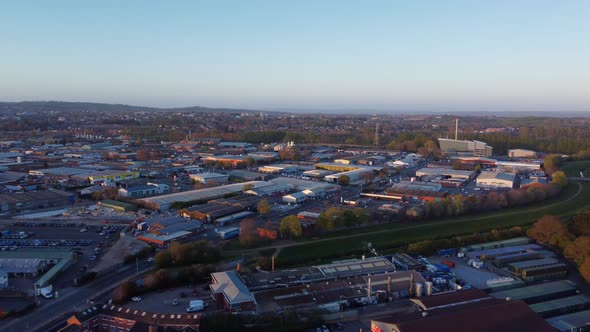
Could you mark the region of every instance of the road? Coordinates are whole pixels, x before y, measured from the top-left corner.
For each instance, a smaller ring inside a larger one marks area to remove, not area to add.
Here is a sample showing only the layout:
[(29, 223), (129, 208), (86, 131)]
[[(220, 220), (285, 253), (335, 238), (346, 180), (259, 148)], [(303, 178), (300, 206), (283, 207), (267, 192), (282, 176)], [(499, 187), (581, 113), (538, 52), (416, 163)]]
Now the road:
[[(267, 249), (276, 249), (322, 242), (358, 237), (362, 237), (373, 234), (376, 234), (390, 231), (386, 229), (382, 230), (369, 232), (364, 232), (356, 234), (351, 234), (342, 236), (332, 237), (301, 242), (283, 243), (276, 245), (236, 251), (226, 251), (226, 253), (241, 253), (256, 252)], [(395, 229), (398, 230), (416, 229), (435, 225), (439, 225), (450, 224), (468, 221), (483, 220), (491, 217), (490, 216), (484, 215), (479, 217), (457, 218), (444, 221), (439, 221), (414, 225)], [(579, 182), (575, 182), (578, 188), (575, 194), (565, 200), (560, 201), (528, 210), (531, 212), (545, 209), (565, 203), (574, 199), (581, 194), (583, 188)], [(508, 211), (500, 215), (505, 216), (509, 216), (523, 213), (523, 211), (516, 211), (512, 212)], [(494, 218), (498, 217), (498, 214), (493, 214)]]
[[(37, 331), (42, 331), (46, 330), (46, 326), (57, 318), (62, 317), (69, 312), (83, 310), (88, 307), (87, 301), (98, 296), (111, 289), (123, 281), (137, 274), (137, 268), (135, 264), (130, 264), (110, 274), (100, 277), (93, 282), (84, 286), (73, 289), (59, 298), (48, 301), (28, 314), (0, 324), (0, 330), (6, 332)], [(153, 267), (153, 263), (144, 261), (139, 264), (139, 274), (147, 272)]]

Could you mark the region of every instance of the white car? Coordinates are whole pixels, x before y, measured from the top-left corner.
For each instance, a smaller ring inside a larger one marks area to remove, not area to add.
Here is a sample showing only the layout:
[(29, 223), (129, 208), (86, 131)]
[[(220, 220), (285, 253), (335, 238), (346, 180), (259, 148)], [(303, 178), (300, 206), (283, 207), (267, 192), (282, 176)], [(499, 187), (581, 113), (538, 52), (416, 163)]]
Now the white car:
[(132, 297), (131, 300), (135, 302), (140, 302), (142, 300), (141, 297), (137, 296), (136, 297)]
[(81, 234), (82, 233), (87, 231), (87, 229), (85, 228), (81, 228), (83, 229), (80, 229)]
[(179, 303), (178, 299), (173, 299), (172, 304), (173, 305), (178, 305)]
[(155, 260), (155, 258), (154, 257), (150, 257), (146, 260), (149, 262), (154, 262)]

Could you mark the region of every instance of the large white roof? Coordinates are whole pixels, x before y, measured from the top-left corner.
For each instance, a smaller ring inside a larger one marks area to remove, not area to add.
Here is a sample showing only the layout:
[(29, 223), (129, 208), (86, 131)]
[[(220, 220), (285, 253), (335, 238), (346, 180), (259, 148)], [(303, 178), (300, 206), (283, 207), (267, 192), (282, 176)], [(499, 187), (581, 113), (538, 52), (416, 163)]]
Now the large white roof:
[(170, 204), (176, 202), (186, 202), (210, 199), (237, 192), (242, 191), (245, 185), (251, 185), (255, 188), (265, 187), (271, 184), (264, 181), (250, 181), (242, 183), (231, 184), (210, 188), (201, 189), (164, 195), (152, 197), (144, 198), (141, 200), (155, 203), (161, 205)]

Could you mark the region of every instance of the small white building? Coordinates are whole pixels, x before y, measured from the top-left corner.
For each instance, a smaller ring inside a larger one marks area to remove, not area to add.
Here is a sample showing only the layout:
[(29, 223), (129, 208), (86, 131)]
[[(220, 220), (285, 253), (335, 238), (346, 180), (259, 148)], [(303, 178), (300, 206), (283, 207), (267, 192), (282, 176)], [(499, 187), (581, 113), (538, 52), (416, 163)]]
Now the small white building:
[(282, 199), (284, 203), (295, 204), (303, 202), (307, 199), (307, 195), (305, 193), (301, 192), (297, 192), (295, 193), (283, 196)]
[(148, 183), (145, 185), (134, 186), (123, 188), (118, 189), (118, 194), (123, 197), (138, 198), (148, 197), (163, 194), (170, 191), (169, 185), (165, 184)]
[(262, 173), (273, 174), (285, 173), (286, 174), (294, 174), (299, 172), (301, 168), (297, 165), (285, 164), (275, 164), (273, 165), (267, 165), (260, 167), (259, 167), (258, 171)]
[(508, 157), (513, 158), (535, 158), (537, 157), (537, 153), (535, 151), (523, 149), (511, 149), (509, 150), (508, 151)]
[(514, 173), (494, 172), (482, 172), (476, 179), (476, 187), (495, 188), (514, 188), (518, 187), (519, 183), (517, 183), (519, 178)]
[(210, 172), (205, 172), (207, 173), (191, 174), (190, 173), (190, 178), (193, 179), (198, 182), (205, 184), (211, 181), (217, 182), (219, 183), (223, 183), (227, 182), (229, 177), (227, 174), (223, 174)]

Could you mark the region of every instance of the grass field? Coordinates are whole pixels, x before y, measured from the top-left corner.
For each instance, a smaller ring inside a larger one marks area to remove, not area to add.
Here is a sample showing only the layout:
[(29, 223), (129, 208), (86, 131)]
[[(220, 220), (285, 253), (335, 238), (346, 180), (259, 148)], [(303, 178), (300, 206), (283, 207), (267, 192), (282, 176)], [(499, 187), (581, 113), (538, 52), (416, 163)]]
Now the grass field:
[(544, 215), (549, 214), (564, 216), (571, 215), (581, 209), (590, 207), (590, 183), (572, 182), (559, 197), (551, 201), (525, 207), (505, 210), (489, 214), (446, 219), (437, 221), (408, 223), (402, 224), (391, 224), (359, 230), (342, 232), (334, 235), (330, 238), (304, 242), (283, 248), (277, 260), (278, 265), (283, 266), (320, 262), (327, 259), (344, 257), (361, 253), (368, 253), (367, 244), (369, 242), (380, 251), (403, 246), (409, 243), (427, 239), (435, 239), (449, 237), (456, 235), (487, 231), (494, 229), (502, 229), (514, 226), (525, 226), (531, 224)]
[(589, 177), (590, 179), (590, 161), (584, 160), (586, 161), (581, 161), (569, 162), (565, 164), (562, 168), (562, 169), (566, 174), (567, 176), (572, 177), (580, 177), (580, 170), (582, 173), (584, 178), (585, 177)]

